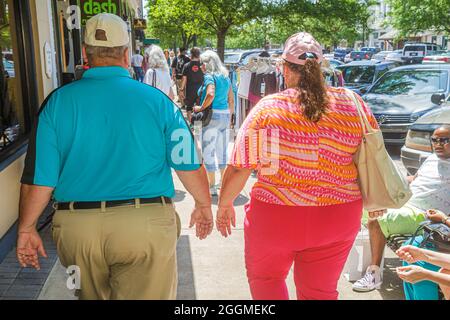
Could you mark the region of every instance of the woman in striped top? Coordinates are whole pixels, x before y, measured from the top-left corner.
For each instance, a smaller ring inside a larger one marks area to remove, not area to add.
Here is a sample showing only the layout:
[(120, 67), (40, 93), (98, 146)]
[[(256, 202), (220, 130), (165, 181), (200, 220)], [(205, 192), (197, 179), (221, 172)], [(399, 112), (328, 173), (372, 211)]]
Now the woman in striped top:
[[(326, 87), (320, 66), (323, 59), (321, 45), (308, 33), (299, 33), (288, 39), (283, 56), (283, 72), (288, 89), (283, 92), (264, 98), (253, 108), (239, 132), (230, 163), (224, 175), (216, 222), (219, 231), (226, 237), (231, 233), (231, 225), (235, 226), (234, 200), (240, 193), (253, 170), (258, 170), (258, 180), (251, 191), (251, 201), (246, 207), (245, 232), (245, 258), (248, 278), (253, 299), (289, 299), (285, 279), (293, 263), (298, 299), (338, 299), (337, 283), (355, 238), (360, 228), (362, 209), (361, 195), (357, 182), (357, 171), (352, 158), (362, 141), (362, 129), (357, 110), (347, 89)], [(378, 128), (376, 120), (359, 96), (358, 97), (373, 127)]]

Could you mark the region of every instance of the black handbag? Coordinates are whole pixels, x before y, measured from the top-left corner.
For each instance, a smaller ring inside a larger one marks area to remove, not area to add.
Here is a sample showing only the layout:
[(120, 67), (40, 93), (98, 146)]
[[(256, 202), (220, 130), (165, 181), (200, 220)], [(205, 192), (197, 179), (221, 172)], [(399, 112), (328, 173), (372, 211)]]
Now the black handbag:
[[(213, 112), (212, 107), (212, 103), (200, 112), (194, 112), (192, 115), (191, 120), (191, 124), (195, 124), (197, 122), (201, 121), (202, 123), (202, 127), (204, 127), (208, 126), (211, 120)], [(201, 89), (196, 105), (200, 105), (200, 101), (202, 96), (203, 96), (203, 91), (206, 89), (203, 82)], [(216, 85), (216, 80), (214, 76), (213, 77), (215, 87)]]
[(413, 237), (412, 242), (413, 243), (418, 234), (423, 230), (423, 240), (419, 247), (424, 248), (429, 248), (442, 253), (450, 253), (450, 227), (443, 223), (435, 223), (431, 221), (422, 222)]

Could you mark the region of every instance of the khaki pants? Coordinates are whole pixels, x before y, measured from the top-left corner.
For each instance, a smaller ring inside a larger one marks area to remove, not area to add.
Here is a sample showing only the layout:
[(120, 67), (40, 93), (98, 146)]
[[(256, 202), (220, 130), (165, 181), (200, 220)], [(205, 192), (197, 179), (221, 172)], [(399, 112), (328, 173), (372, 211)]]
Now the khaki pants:
[(181, 107), (185, 105), (185, 89), (182, 89), (182, 79), (177, 79), (176, 82), (177, 91), (178, 99)]
[(80, 284), (79, 299), (84, 300), (141, 300), (145, 299), (152, 300), (164, 299), (171, 300), (176, 299), (177, 282), (176, 242), (181, 230), (179, 218), (172, 204), (137, 204), (133, 206), (116, 207), (103, 209), (56, 211), (53, 221), (53, 238), (56, 243), (58, 255), (63, 266), (78, 266), (80, 271)]

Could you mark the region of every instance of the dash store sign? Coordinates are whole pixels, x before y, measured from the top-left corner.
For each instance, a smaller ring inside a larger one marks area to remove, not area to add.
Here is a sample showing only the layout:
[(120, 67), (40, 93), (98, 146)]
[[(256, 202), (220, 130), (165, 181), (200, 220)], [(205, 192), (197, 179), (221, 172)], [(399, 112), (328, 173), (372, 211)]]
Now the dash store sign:
[(87, 20), (96, 15), (100, 13), (109, 13), (121, 16), (121, 0), (80, 0), (81, 18), (81, 25), (85, 25)]

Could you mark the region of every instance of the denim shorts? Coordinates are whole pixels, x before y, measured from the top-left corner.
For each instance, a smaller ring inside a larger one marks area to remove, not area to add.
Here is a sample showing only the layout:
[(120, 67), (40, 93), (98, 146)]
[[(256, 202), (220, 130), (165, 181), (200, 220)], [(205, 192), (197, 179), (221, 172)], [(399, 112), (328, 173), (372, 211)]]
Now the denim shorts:
[(202, 146), (203, 158), (206, 170), (209, 172), (215, 172), (220, 169), (220, 170), (225, 169), (227, 162), (227, 151), (229, 140), (229, 130), (231, 117), (229, 111), (221, 111), (213, 110), (212, 118), (208, 126), (204, 127), (202, 133)]

